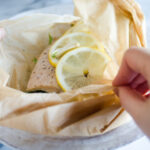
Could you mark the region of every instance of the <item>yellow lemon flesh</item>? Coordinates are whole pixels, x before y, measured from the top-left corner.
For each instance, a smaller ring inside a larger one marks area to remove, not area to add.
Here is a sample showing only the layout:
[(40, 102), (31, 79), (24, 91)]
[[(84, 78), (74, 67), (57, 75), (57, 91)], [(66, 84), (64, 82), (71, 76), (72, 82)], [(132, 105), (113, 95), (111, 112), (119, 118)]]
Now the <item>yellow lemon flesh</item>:
[(72, 50), (76, 48), (83, 47), (87, 47), (95, 49), (100, 51), (104, 53), (105, 53), (104, 47), (100, 44), (98, 40), (91, 34), (84, 32), (75, 32), (67, 34), (66, 34), (63, 36), (58, 40), (54, 43), (50, 49), (49, 54), (49, 60), (51, 64), (52, 64), (55, 68), (59, 60), (63, 55)]
[(56, 77), (57, 81), (63, 90), (66, 91), (74, 89), (78, 89), (78, 88), (86, 86), (92, 84), (98, 84), (101, 82), (105, 68), (109, 60), (107, 56), (102, 52), (100, 51), (96, 51), (95, 49), (86, 47), (79, 47), (81, 48), (77, 48), (65, 54), (59, 61), (56, 68)]

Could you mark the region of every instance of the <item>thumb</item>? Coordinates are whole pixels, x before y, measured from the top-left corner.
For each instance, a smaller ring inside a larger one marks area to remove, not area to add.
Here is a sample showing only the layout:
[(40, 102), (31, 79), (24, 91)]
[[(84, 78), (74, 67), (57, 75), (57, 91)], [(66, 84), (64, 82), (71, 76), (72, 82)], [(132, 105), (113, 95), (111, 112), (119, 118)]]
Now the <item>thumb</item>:
[(140, 94), (128, 87), (120, 87), (118, 92), (121, 102), (122, 106), (129, 112), (134, 119), (135, 121), (147, 136), (150, 138), (150, 121), (149, 117), (150, 111), (150, 99), (144, 99)]
[(141, 95), (129, 87), (125, 86), (121, 86), (123, 87), (119, 87), (119, 91), (118, 92), (122, 106), (127, 110), (136, 121), (140, 118), (138, 117), (141, 116), (143, 112), (144, 107), (145, 109), (145, 104), (144, 99)]

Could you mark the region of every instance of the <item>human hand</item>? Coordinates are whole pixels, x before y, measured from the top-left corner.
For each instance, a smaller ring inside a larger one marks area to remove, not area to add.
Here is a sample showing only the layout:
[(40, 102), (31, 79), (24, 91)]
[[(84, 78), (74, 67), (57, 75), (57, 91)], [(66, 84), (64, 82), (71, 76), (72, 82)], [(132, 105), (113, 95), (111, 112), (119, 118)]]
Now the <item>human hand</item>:
[(5, 35), (5, 30), (2, 28), (0, 28), (0, 40), (2, 40), (2, 39)]
[(146, 52), (146, 50), (142, 48), (131, 48), (126, 52), (124, 56), (123, 61), (118, 74), (113, 82), (114, 86), (118, 87), (118, 95), (120, 98), (122, 106), (129, 112), (139, 126), (144, 132), (146, 134), (150, 137), (150, 98), (149, 98), (143, 95), (148, 91), (149, 91), (150, 81), (150, 53)]

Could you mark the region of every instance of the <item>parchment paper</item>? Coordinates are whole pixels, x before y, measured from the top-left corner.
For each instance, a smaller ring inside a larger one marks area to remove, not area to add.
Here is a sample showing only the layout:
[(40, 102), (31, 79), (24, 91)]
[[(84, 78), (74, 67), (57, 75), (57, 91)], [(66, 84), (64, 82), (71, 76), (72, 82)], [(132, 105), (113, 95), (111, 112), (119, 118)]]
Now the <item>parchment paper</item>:
[[(34, 16), (25, 17), (11, 21), (4, 21), (0, 23), (0, 27), (4, 27), (6, 31), (6, 36), (0, 44), (0, 81), (1, 85), (0, 104), (0, 125), (3, 126), (19, 129), (33, 133), (37, 133), (49, 135), (74, 136), (91, 136), (101, 134), (119, 126), (128, 121), (128, 117), (124, 117), (127, 115), (120, 106), (119, 100), (112, 91), (111, 95), (105, 94), (112, 90), (112, 87), (108, 85), (94, 85), (66, 93), (55, 94), (57, 93), (43, 94), (28, 94), (21, 91), (25, 90), (30, 73), (34, 67), (33, 58), (38, 56), (42, 51), (42, 50), (48, 46), (48, 35), (50, 32), (55, 40), (61, 36), (66, 30), (64, 23), (69, 24), (80, 19), (72, 16), (63, 16), (39, 14)], [(114, 70), (117, 70), (125, 50), (131, 46), (145, 46), (145, 36), (143, 28), (144, 21), (144, 17), (139, 7), (132, 0), (123, 1), (97, 0), (93, 1), (87, 0), (75, 0), (75, 14), (81, 18), (91, 29), (103, 44), (109, 55), (112, 59), (112, 63), (107, 66), (105, 73), (105, 78), (113, 80), (114, 76)], [(63, 24), (62, 30), (57, 30), (57, 25)], [(7, 82), (9, 75), (9, 81)]]

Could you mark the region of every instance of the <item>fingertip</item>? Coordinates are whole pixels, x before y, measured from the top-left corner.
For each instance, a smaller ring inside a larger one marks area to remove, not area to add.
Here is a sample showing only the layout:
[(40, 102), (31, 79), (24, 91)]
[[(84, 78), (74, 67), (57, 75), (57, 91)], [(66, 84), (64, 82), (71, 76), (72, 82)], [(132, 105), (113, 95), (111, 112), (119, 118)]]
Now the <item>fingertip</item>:
[(118, 88), (115, 87), (114, 90), (115, 94), (119, 97), (119, 93)]
[(117, 86), (116, 77), (118, 76), (116, 76), (112, 83), (113, 86)]
[(112, 84), (114, 87), (117, 87), (122, 85), (122, 80), (120, 80), (120, 75), (118, 74), (113, 81)]

